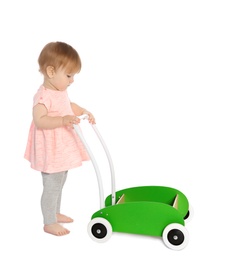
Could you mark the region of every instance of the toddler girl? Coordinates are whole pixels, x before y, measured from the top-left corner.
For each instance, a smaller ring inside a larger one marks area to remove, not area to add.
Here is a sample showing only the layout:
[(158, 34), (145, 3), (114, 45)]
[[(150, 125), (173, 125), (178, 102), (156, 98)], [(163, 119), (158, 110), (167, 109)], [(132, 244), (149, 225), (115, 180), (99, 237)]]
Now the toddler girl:
[(75, 74), (79, 73), (81, 69), (81, 61), (78, 53), (73, 47), (63, 42), (50, 42), (42, 50), (39, 56), (38, 60), (40, 71), (43, 75), (44, 81), (33, 98), (33, 118), (29, 132), (28, 140), (25, 153), (25, 157), (30, 163), (32, 168), (41, 172), (43, 183), (43, 191), (41, 199), (41, 208), (44, 220), (44, 231), (51, 234), (59, 236), (68, 234), (70, 231), (62, 226), (60, 223), (66, 223), (73, 222), (73, 219), (60, 213), (60, 205), (63, 186), (66, 180), (68, 170), (82, 165), (82, 161), (89, 160), (88, 154), (73, 128), (73, 124), (78, 124), (80, 120), (76, 117), (88, 113), (90, 123), (95, 124), (95, 118), (90, 112), (74, 103), (70, 102), (67, 92), (67, 88), (73, 83)]

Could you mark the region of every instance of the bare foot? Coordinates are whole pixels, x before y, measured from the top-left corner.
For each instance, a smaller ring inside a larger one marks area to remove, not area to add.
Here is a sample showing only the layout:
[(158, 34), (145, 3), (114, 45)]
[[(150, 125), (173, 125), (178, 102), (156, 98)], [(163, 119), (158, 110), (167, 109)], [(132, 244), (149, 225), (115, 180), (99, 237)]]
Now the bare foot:
[(45, 225), (44, 227), (44, 230), (45, 232), (53, 235), (60, 236), (66, 235), (70, 233), (70, 231), (64, 228), (64, 227), (57, 223), (54, 224), (49, 225)]
[(57, 222), (60, 223), (69, 223), (73, 222), (73, 219), (65, 215), (58, 213), (57, 216)]

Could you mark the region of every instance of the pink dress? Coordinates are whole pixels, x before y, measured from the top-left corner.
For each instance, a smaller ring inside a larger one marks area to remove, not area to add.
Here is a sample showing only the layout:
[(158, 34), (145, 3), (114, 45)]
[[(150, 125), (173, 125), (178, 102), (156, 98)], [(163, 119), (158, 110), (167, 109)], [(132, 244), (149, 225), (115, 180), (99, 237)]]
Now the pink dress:
[[(28, 140), (24, 157), (31, 163), (31, 167), (36, 170), (47, 173), (54, 173), (64, 171), (81, 166), (83, 161), (90, 160), (84, 146), (80, 140), (74, 129), (66, 127), (60, 127), (53, 129), (38, 129), (32, 121), (29, 133)], [(71, 108), (70, 101), (68, 97), (67, 91), (57, 91), (46, 88), (42, 85), (34, 97), (34, 106), (39, 103), (44, 104), (48, 111), (48, 116), (57, 116), (74, 115), (74, 114)]]

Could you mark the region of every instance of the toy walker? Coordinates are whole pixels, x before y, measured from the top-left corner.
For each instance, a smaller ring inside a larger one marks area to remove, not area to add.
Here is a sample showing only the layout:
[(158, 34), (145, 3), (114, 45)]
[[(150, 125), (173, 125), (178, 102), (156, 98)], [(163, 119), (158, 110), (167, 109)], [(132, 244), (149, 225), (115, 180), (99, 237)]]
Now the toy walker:
[[(161, 186), (146, 186), (134, 187), (121, 190), (115, 192), (115, 177), (113, 163), (110, 154), (106, 145), (95, 124), (91, 125), (102, 145), (107, 157), (110, 166), (112, 189), (112, 193), (104, 200), (102, 180), (98, 166), (93, 154), (82, 133), (79, 125), (74, 125), (75, 130), (85, 147), (90, 157), (96, 173), (98, 182), (100, 199), (100, 209), (93, 214), (88, 225), (88, 234), (94, 241), (101, 242), (107, 241), (111, 236), (113, 232), (119, 232), (152, 236), (162, 237), (163, 241), (168, 248), (175, 250), (181, 250), (187, 246), (189, 237), (185, 224), (190, 220), (192, 216), (191, 207), (185, 195), (177, 189)], [(79, 119), (88, 119), (86, 115)]]

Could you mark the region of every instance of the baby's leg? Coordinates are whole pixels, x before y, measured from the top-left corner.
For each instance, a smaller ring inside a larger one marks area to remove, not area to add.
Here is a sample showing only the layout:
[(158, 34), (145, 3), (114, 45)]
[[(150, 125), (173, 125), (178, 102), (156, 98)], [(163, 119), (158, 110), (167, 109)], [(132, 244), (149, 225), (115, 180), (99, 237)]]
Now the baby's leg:
[(67, 172), (69, 171), (64, 172), (64, 173), (61, 185), (61, 189), (57, 202), (57, 207), (56, 211), (57, 215), (56, 213), (57, 221), (59, 223), (69, 223), (73, 222), (73, 219), (67, 216), (60, 213), (61, 200), (62, 196), (62, 190), (67, 178)]
[(41, 207), (45, 225), (44, 227), (44, 231), (51, 234), (59, 236), (64, 235), (69, 233), (69, 230), (65, 229), (64, 227), (57, 223), (57, 206), (58, 200), (61, 200), (61, 194), (62, 188), (64, 184), (64, 178), (65, 172), (60, 172), (58, 173), (49, 174), (43, 173), (42, 172), (43, 184), (44, 187), (41, 199)]

